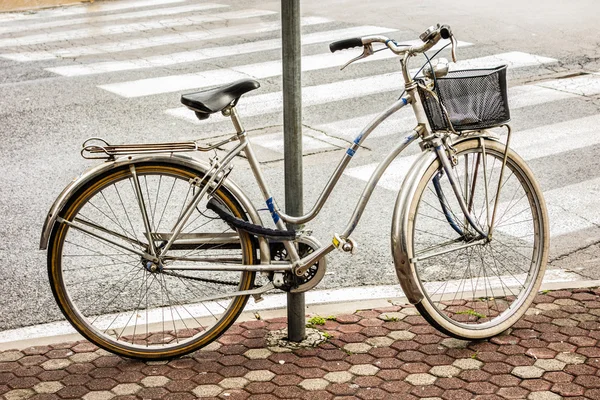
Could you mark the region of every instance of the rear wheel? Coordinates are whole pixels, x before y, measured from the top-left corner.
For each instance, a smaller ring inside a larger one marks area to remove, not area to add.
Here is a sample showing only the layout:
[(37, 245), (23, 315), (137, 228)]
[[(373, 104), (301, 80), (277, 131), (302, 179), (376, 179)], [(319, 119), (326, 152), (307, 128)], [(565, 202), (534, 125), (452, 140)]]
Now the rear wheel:
[(423, 300), (415, 306), (429, 322), (444, 333), (461, 339), (480, 339), (497, 335), (511, 326), (519, 319), (530, 305), (540, 286), (546, 266), (549, 237), (547, 215), (542, 193), (529, 168), (517, 154), (509, 150), (501, 184), (500, 174), (505, 152), (504, 144), (485, 139), (485, 151), (480, 140), (469, 140), (456, 145), (456, 164), (452, 171), (465, 201), (481, 230), (486, 234), (490, 229), (499, 185), (500, 189), (491, 238), (482, 238), (466, 220), (446, 175), (438, 159), (434, 160), (419, 182), (409, 210), (406, 250), (412, 265), (412, 277), (423, 294)]
[[(243, 309), (249, 297), (234, 292), (253, 288), (254, 272), (179, 270), (166, 270), (165, 267), (206, 265), (211, 263), (228, 264), (254, 264), (256, 248), (250, 235), (232, 229), (212, 212), (206, 209), (206, 198), (201, 200), (186, 223), (179, 240), (175, 241), (161, 264), (154, 263), (139, 254), (149, 252), (151, 240), (158, 252), (169, 240), (169, 234), (193, 195), (201, 189), (202, 173), (172, 164), (141, 163), (114, 169), (96, 177), (70, 199), (55, 226), (49, 243), (48, 266), (51, 285), (58, 304), (66, 317), (82, 335), (102, 348), (124, 356), (148, 359), (171, 358), (196, 350), (212, 342), (232, 324)], [(212, 195), (238, 218), (246, 218), (244, 210), (228, 190), (222, 186)], [(150, 233), (145, 227), (140, 204), (144, 204), (150, 227)]]

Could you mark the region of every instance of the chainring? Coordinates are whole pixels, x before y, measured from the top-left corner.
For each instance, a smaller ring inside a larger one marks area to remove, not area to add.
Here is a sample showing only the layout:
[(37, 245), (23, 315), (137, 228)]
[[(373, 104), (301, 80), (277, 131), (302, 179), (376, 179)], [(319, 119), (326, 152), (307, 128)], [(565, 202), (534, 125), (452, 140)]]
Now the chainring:
[[(307, 291), (315, 287), (322, 279), (325, 274), (326, 268), (326, 259), (324, 257), (309, 267), (302, 276), (297, 276), (290, 271), (284, 273), (284, 284), (278, 289), (293, 293), (299, 293)], [(321, 247), (320, 243), (314, 238), (309, 236), (304, 236), (297, 241), (298, 254), (302, 258), (313, 252), (317, 249)], [(279, 261), (288, 261), (288, 256), (285, 247), (280, 243), (276, 243), (275, 247), (272, 251), (272, 259)]]

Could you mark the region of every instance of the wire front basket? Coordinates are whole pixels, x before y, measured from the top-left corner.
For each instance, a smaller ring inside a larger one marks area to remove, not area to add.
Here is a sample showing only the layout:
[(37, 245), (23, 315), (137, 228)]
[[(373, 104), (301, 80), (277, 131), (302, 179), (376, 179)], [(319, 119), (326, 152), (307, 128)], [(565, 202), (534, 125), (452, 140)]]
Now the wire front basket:
[[(433, 131), (448, 131), (453, 129), (459, 131), (484, 129), (504, 124), (510, 120), (510, 115), (507, 98), (506, 70), (507, 65), (496, 67), (497, 68), (451, 71), (444, 77), (436, 79), (436, 85), (432, 92), (422, 87), (423, 81), (421, 81), (418, 89), (428, 120)], [(447, 121), (451, 121), (452, 127)]]

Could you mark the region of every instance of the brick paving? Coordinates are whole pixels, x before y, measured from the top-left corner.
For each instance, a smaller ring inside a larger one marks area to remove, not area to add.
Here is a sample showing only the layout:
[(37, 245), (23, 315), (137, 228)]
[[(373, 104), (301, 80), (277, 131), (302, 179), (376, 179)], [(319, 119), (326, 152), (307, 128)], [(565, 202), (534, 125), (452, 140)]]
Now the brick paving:
[(265, 338), (268, 331), (285, 328), (285, 319), (259, 320), (237, 324), (216, 342), (189, 356), (166, 362), (141, 362), (112, 355), (87, 342), (67, 343), (0, 352), (0, 395), (4, 399), (76, 399), (93, 400), (116, 399), (190, 399), (199, 398), (236, 399), (278, 399), (287, 398), (314, 399), (353, 398), (365, 399), (519, 399), (548, 400), (566, 398), (600, 399), (600, 289), (578, 289), (546, 292), (537, 296), (535, 304), (511, 330), (488, 341), (470, 342), (448, 338), (435, 330), (410, 306), (394, 306), (337, 316), (317, 328), (328, 333), (329, 339), (317, 347), (294, 350), (278, 347), (268, 347)]

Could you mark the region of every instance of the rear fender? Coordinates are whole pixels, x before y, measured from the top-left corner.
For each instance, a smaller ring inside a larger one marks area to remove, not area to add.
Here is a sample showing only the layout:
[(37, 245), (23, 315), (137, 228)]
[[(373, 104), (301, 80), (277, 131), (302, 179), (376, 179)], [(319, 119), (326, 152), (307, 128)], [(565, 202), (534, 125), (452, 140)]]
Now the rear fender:
[[(151, 156), (126, 157), (112, 161), (106, 162), (88, 170), (70, 183), (61, 193), (52, 205), (44, 223), (40, 243), (40, 250), (47, 250), (50, 235), (58, 217), (61, 213), (68, 201), (78, 190), (97, 176), (111, 170), (122, 166), (151, 161), (176, 165), (190, 168), (196, 170), (201, 173), (207, 173), (211, 167), (204, 162), (191, 157), (179, 155), (170, 155), (158, 156), (155, 155)], [(263, 225), (259, 215), (256, 209), (250, 200), (230, 178), (226, 178), (223, 184), (224, 187), (232, 193), (246, 211), (251, 222), (257, 225)], [(267, 241), (263, 238), (258, 238), (259, 243), (261, 264), (270, 264), (270, 251)]]

